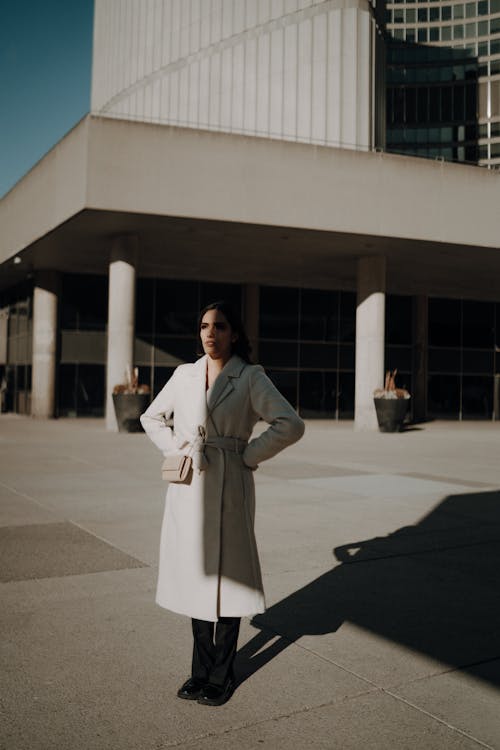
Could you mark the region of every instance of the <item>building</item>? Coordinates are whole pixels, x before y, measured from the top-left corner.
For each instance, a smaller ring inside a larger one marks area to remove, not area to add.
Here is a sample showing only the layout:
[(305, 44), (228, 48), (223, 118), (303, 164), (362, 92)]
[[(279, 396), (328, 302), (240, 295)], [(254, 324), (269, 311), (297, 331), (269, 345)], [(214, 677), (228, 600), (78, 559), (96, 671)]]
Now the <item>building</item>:
[(386, 8), (386, 26), (389, 34), (387, 79), (388, 91), (387, 116), (387, 146), (390, 151), (430, 157), (436, 157), (491, 166), (500, 164), (500, 0), (483, 0), (451, 3), (447, 0), (432, 0), (428, 2), (388, 2)]
[(256, 353), (280, 389), (305, 417), (354, 418), (358, 429), (374, 429), (373, 389), (381, 385), (385, 368), (399, 368), (399, 382), (412, 390), (414, 417), (500, 418), (500, 340), (499, 243), (495, 220), (500, 188), (497, 171), (383, 153), (383, 38), (372, 7), (366, 0), (262, 0), (257, 3), (240, 0), (144, 1), (96, 0), (91, 112), (0, 201), (0, 283), (1, 287), (0, 360), (9, 381), (9, 408), (39, 416), (105, 414), (109, 428), (114, 427), (110, 393), (132, 361), (155, 393), (177, 364), (194, 358), (196, 312), (203, 303), (224, 296), (241, 306)]

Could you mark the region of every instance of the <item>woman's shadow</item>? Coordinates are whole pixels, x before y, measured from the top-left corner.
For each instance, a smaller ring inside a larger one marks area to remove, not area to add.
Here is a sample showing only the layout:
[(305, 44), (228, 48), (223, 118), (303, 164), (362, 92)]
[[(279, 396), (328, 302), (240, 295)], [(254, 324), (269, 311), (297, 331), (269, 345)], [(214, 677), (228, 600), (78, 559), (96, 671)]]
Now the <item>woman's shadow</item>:
[[(485, 492), (449, 496), (416, 525), (402, 528), (388, 535), (337, 547), (332, 551), (339, 564), (333, 568), (269, 608), (266, 613), (253, 618), (252, 625), (261, 631), (239, 650), (235, 667), (239, 685), (303, 636), (334, 633), (347, 621), (436, 660), (455, 666), (472, 665), (498, 656), (498, 634), (500, 630), (500, 599), (498, 595), (498, 572), (500, 568), (500, 492)], [(500, 685), (500, 668), (486, 679)]]

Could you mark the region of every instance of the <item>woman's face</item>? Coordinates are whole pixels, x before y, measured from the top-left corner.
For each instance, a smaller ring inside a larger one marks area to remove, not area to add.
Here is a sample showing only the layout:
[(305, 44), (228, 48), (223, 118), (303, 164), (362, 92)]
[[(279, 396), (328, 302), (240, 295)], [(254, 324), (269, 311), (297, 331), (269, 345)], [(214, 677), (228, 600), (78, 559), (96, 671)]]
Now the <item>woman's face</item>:
[(231, 357), (232, 351), (232, 346), (237, 339), (237, 335), (233, 331), (223, 313), (218, 310), (209, 310), (203, 316), (200, 328), (200, 336), (204, 352), (213, 359), (221, 359), (226, 362)]

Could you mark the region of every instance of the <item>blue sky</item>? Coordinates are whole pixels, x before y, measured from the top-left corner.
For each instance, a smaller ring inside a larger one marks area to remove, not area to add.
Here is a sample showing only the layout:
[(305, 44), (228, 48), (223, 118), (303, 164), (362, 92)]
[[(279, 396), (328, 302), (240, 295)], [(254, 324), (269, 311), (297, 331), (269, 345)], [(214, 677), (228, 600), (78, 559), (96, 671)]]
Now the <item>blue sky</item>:
[(89, 111), (91, 66), (93, 0), (0, 0), (0, 197), (6, 193), (42, 156)]

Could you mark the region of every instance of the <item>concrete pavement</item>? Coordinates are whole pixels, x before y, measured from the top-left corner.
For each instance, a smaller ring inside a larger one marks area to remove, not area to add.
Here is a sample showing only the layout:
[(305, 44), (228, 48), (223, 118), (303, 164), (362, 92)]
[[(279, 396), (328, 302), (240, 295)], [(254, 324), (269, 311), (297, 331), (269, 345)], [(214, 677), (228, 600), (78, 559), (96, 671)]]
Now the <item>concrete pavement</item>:
[(353, 433), (351, 423), (309, 422), (304, 440), (257, 470), (257, 532), (269, 609), (262, 617), (243, 621), (237, 667), (240, 685), (229, 704), (212, 709), (176, 699), (175, 690), (188, 674), (191, 648), (189, 621), (154, 605), (158, 543), (165, 488), (159, 477), (160, 455), (144, 435), (108, 434), (102, 420), (39, 421), (13, 415), (0, 415), (0, 548), (1, 750), (128, 750), (258, 748), (382, 749), (409, 750), (500, 748), (500, 599), (500, 424), (487, 423), (430, 423), (397, 435)]

